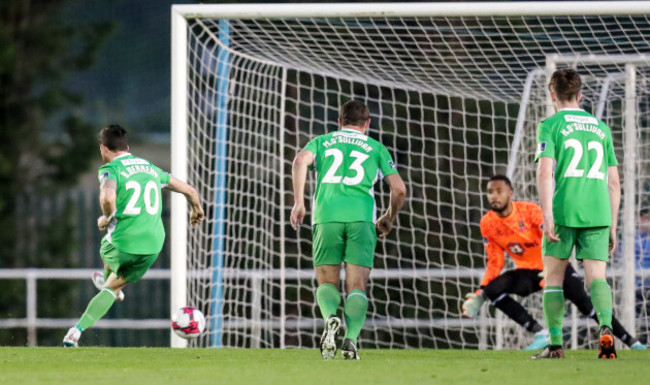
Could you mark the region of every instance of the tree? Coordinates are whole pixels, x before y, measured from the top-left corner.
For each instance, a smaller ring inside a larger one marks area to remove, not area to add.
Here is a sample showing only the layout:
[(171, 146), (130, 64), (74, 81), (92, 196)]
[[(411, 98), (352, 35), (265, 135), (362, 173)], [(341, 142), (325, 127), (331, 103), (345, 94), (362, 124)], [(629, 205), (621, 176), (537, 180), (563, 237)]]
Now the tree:
[[(74, 113), (74, 108), (82, 105), (82, 98), (66, 89), (65, 83), (70, 74), (90, 68), (96, 58), (104, 42), (114, 28), (113, 23), (101, 22), (74, 24), (64, 18), (62, 13), (69, 1), (63, 0), (4, 0), (0, 5), (0, 268), (61, 266), (69, 265), (70, 255), (74, 245), (66, 234), (70, 228), (70, 211), (74, 207), (66, 207), (62, 217), (53, 219), (46, 229), (35, 227), (28, 231), (44, 231), (48, 233), (36, 247), (44, 252), (27, 255), (18, 252), (17, 244), (21, 238), (17, 223), (26, 219), (17, 217), (17, 207), (20, 197), (31, 195), (38, 197), (51, 196), (75, 183), (79, 175), (87, 169), (97, 152), (95, 136), (97, 128)], [(24, 282), (0, 282), (0, 314), (20, 314), (24, 312)], [(0, 333), (0, 343), (22, 343), (20, 335), (9, 341)], [(56, 305), (65, 309), (64, 300)], [(55, 282), (50, 289), (56, 293)]]

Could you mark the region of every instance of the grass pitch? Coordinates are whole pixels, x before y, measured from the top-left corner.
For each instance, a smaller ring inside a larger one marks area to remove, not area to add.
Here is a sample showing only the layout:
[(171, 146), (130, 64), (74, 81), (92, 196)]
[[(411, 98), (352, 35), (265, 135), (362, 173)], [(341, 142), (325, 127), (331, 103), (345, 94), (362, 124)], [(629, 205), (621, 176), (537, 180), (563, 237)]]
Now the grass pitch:
[(85, 347), (77, 349), (51, 348), (21, 348), (1, 347), (0, 352), (0, 384), (128, 385), (201, 384), (276, 384), (280, 385), (397, 384), (544, 384), (623, 384), (627, 385), (648, 383), (650, 379), (650, 351), (620, 351), (618, 360), (596, 360), (596, 351), (566, 351), (566, 360), (532, 361), (528, 352), (516, 351), (407, 350), (360, 350), (362, 361), (344, 361), (339, 352), (334, 360), (323, 361), (316, 349), (273, 350), (269, 349), (180, 349), (158, 348), (101, 348)]

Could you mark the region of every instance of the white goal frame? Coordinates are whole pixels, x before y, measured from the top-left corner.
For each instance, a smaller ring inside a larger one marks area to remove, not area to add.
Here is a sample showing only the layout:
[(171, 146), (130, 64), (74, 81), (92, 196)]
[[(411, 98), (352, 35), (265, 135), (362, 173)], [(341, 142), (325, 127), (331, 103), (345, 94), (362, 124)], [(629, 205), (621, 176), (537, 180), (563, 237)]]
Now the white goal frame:
[[(613, 2), (609, 1), (581, 2), (577, 1), (556, 1), (552, 2), (486, 2), (464, 3), (409, 3), (407, 7), (402, 3), (280, 4), (228, 4), (172, 5), (171, 94), (171, 173), (180, 180), (187, 180), (188, 172), (187, 154), (188, 102), (188, 65), (186, 60), (188, 52), (188, 19), (200, 18), (222, 18), (226, 19), (249, 18), (310, 17), (375, 17), (458, 16), (521, 16), (586, 15), (650, 14), (650, 2), (642, 1)], [(188, 211), (186, 199), (178, 193), (171, 196), (171, 299), (170, 314), (187, 303), (187, 270), (186, 257), (188, 246)], [(171, 333), (171, 347), (185, 347), (187, 342)], [(627, 231), (624, 235), (624, 245), (629, 246), (634, 234)], [(632, 212), (634, 208), (625, 200), (622, 214)], [(634, 275), (633, 265), (631, 272), (626, 268), (625, 275)], [(626, 327), (630, 316), (626, 314), (623, 318)], [(627, 169), (632, 162), (627, 162), (624, 172), (635, 172)], [(555, 63), (561, 62), (568, 63), (565, 59), (558, 57)], [(633, 82), (628, 71), (626, 82)], [(633, 279), (626, 279), (629, 285), (633, 285)], [(631, 62), (629, 72), (633, 70)], [(624, 189), (631, 187), (625, 184)]]

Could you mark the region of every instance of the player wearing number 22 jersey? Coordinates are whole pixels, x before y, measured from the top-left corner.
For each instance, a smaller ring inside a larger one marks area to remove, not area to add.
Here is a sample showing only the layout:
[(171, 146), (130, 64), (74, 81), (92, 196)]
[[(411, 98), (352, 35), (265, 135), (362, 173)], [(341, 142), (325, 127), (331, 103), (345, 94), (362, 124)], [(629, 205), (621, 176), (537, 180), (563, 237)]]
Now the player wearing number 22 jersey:
[(564, 295), (562, 284), (566, 266), (574, 248), (576, 258), (583, 261), (587, 283), (590, 289), (592, 303), (600, 324), (599, 358), (616, 358), (612, 328), (612, 293), (606, 278), (606, 268), (610, 253), (616, 246), (616, 229), (620, 198), (620, 184), (611, 131), (607, 125), (592, 115), (581, 109), (579, 103), (582, 97), (580, 76), (572, 69), (561, 69), (552, 73), (549, 85), (550, 96), (556, 113), (539, 124), (537, 135), (537, 152), (534, 160), (538, 163), (536, 178), (544, 224), (542, 246), (545, 282), (543, 301), (544, 312), (551, 339), (549, 347), (533, 358), (563, 358), (562, 343), (562, 321), (564, 317)]
[[(535, 157), (536, 161), (541, 157), (549, 157), (556, 160), (555, 181), (556, 185), (553, 200), (553, 215), (555, 224), (575, 228), (612, 226), (612, 220), (607, 179), (607, 167), (618, 165), (614, 150), (610, 128), (604, 123), (582, 109), (569, 108), (560, 110), (556, 114), (540, 123), (538, 129), (538, 149)], [(589, 199), (579, 199), (587, 195)]]
[[(293, 164), (294, 205), (291, 215), (291, 224), (296, 230), (305, 216), (304, 189), (308, 168), (316, 171), (317, 182), (313, 202), (313, 247), (314, 263), (318, 284), (316, 296), (325, 324), (325, 329), (321, 338), (321, 356), (325, 359), (332, 359), (337, 352), (336, 338), (341, 321), (336, 315), (341, 299), (338, 286), (341, 264), (345, 262), (348, 297), (344, 306), (344, 313), (347, 329), (341, 348), (343, 357), (347, 359), (358, 359), (357, 338), (364, 323), (368, 304), (365, 290), (369, 274), (373, 264), (378, 229), (380, 236), (387, 236), (403, 203), (406, 190), (387, 149), (379, 142), (366, 135), (370, 122), (368, 107), (362, 102), (350, 100), (341, 107), (339, 115), (340, 130), (314, 138), (297, 155)], [(390, 186), (391, 196), (389, 208), (381, 217), (377, 218), (373, 186), (378, 179), (384, 179)]]
[(98, 218), (98, 229), (107, 232), (102, 241), (100, 252), (104, 265), (104, 274), (93, 274), (93, 282), (100, 291), (90, 302), (77, 324), (68, 331), (63, 341), (64, 346), (77, 347), (82, 333), (105, 315), (116, 300), (122, 300), (124, 296), (122, 290), (127, 284), (138, 281), (155, 262), (163, 246), (165, 233), (161, 218), (162, 206), (161, 188), (184, 194), (192, 209), (190, 216), (190, 224), (196, 227), (205, 215), (200, 205), (200, 198), (193, 187), (173, 177), (147, 160), (132, 155), (129, 150), (126, 130), (118, 125), (110, 125), (100, 131), (100, 151), (105, 164), (99, 168), (98, 175), (100, 186), (100, 206), (103, 215)]

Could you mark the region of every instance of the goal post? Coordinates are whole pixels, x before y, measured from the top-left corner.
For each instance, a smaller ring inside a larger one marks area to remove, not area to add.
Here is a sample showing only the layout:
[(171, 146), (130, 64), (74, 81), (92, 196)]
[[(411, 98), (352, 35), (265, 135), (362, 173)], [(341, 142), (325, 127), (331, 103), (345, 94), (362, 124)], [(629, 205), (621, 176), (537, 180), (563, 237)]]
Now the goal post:
[[(172, 11), (172, 174), (196, 186), (206, 210), (206, 220), (195, 230), (187, 226), (187, 204), (182, 197), (173, 196), (171, 213), (172, 275), (171, 311), (185, 305), (198, 306), (207, 317), (207, 330), (192, 346), (283, 347), (314, 347), (323, 323), (315, 303), (315, 280), (311, 259), (311, 230), (306, 226), (294, 233), (286, 221), (292, 204), (291, 163), (294, 156), (312, 137), (336, 129), (337, 107), (350, 98), (362, 99), (371, 109), (370, 135), (387, 145), (410, 192), (391, 236), (379, 242), (368, 288), (370, 302), (367, 321), (360, 338), (364, 347), (521, 348), (533, 338), (487, 305), (476, 320), (462, 319), (460, 307), (465, 294), (477, 289), (486, 264), (478, 222), (489, 208), (485, 201), (485, 182), (494, 173), (507, 173), (513, 180), (515, 199), (538, 201), (533, 179), (536, 123), (552, 114), (546, 89), (550, 69), (570, 66), (578, 69), (585, 83), (583, 106), (612, 126), (624, 191), (620, 230), (622, 248), (611, 270), (617, 316), (636, 334), (648, 333), (645, 278), (649, 273), (634, 266), (637, 213), (650, 206), (650, 125), (648, 93), (648, 38), (650, 3), (640, 1), (620, 2), (572, 2), (414, 3), (258, 4), (174, 5)], [(595, 323), (572, 310), (565, 325), (574, 348), (587, 346), (595, 340)], [(522, 301), (539, 322), (543, 322), (539, 293)], [(389, 198), (387, 188), (379, 184), (376, 194), (379, 209), (385, 209)], [(173, 336), (171, 346), (187, 346), (185, 341)], [(314, 181), (309, 181), (306, 193), (313, 192)]]
[[(183, 15), (172, 11), (171, 102), (171, 173), (177, 178), (184, 181), (188, 181), (188, 137), (187, 133), (188, 97), (187, 34), (187, 22)], [(178, 309), (187, 305), (187, 264), (186, 259), (188, 247), (188, 212), (186, 200), (179, 194), (172, 194), (171, 198), (170, 223), (170, 253), (171, 257), (170, 266), (171, 273), (170, 296), (170, 317)], [(171, 347), (184, 347), (188, 345), (186, 341), (170, 331)]]

